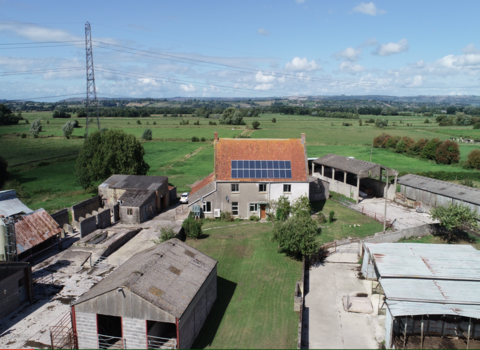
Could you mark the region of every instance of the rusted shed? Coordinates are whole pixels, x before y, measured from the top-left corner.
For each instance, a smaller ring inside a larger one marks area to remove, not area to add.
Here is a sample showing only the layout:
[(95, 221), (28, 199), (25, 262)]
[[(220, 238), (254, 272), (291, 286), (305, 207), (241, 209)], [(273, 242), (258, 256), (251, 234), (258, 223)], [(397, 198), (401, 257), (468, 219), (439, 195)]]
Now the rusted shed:
[(17, 247), (19, 253), (23, 252), (35, 246), (60, 233), (61, 231), (56, 221), (43, 209), (40, 209), (32, 213), (22, 216), (15, 224), (15, 228)]
[(388, 176), (394, 176), (398, 175), (398, 171), (375, 163), (333, 154), (329, 154), (312, 161), (318, 165), (322, 165), (333, 168), (342, 170), (356, 175), (360, 178), (368, 177), (370, 172), (374, 172), (379, 173), (382, 168)]

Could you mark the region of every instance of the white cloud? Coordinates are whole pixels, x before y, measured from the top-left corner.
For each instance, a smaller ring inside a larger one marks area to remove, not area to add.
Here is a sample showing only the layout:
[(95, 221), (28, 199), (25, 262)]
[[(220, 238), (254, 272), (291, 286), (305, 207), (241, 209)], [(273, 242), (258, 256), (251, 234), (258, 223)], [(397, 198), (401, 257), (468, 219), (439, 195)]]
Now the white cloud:
[(0, 23), (0, 32), (12, 32), (15, 36), (24, 38), (33, 41), (68, 41), (79, 40), (83, 42), (84, 38), (73, 35), (66, 31), (61, 29), (52, 29), (44, 27), (39, 26), (34, 24), (20, 23)]
[(377, 8), (375, 4), (372, 2), (368, 3), (364, 3), (362, 2), (361, 4), (357, 6), (352, 9), (352, 12), (356, 12), (365, 14), (373, 16), (384, 14), (387, 12), (385, 11)]
[(283, 83), (285, 83), (286, 79), (285, 76), (281, 76), (283, 77), (278, 78), (278, 82)]
[(424, 78), (420, 75), (417, 75), (411, 79), (411, 83), (406, 86), (413, 87), (417, 87), (423, 85)]
[(262, 71), (260, 71), (256, 74), (255, 79), (256, 81), (262, 83), (270, 83), (276, 80), (275, 76), (271, 75), (264, 75)]
[(470, 44), (465, 47), (461, 49), (464, 54), (471, 54), (480, 53), (480, 51), (475, 47), (473, 43)]
[(193, 92), (197, 91), (196, 87), (191, 84), (186, 85), (182, 84), (181, 83), (180, 87), (183, 91), (188, 92)]
[(261, 90), (259, 91), (270, 90), (273, 86), (273, 84), (259, 84), (254, 87), (254, 90)]
[(378, 45), (378, 43), (375, 37), (374, 37), (366, 39), (362, 44), (359, 45), (360, 49), (361, 47), (374, 46)]
[(311, 62), (308, 62), (307, 58), (304, 58), (296, 57), (291, 61), (293, 62), (289, 62), (285, 65), (285, 69), (295, 71), (313, 71), (320, 70), (322, 66), (318, 65), (313, 59)]
[(341, 59), (345, 59), (351, 61), (357, 61), (362, 52), (362, 50), (358, 48), (347, 47), (346, 49), (341, 51), (334, 54), (334, 57), (339, 60)]
[(393, 54), (397, 54), (403, 52), (408, 51), (409, 47), (409, 43), (408, 43), (407, 39), (402, 39), (397, 43), (391, 42), (387, 44), (381, 44), (381, 45), (377, 47), (376, 51), (372, 52), (374, 54), (380, 56), (388, 56)]
[(257, 31), (258, 34), (261, 35), (266, 36), (270, 35), (270, 32), (267, 30), (263, 28), (259, 28)]
[(353, 62), (342, 62), (339, 66), (340, 71), (348, 73), (353, 74), (359, 73), (365, 71), (366, 68), (363, 66)]

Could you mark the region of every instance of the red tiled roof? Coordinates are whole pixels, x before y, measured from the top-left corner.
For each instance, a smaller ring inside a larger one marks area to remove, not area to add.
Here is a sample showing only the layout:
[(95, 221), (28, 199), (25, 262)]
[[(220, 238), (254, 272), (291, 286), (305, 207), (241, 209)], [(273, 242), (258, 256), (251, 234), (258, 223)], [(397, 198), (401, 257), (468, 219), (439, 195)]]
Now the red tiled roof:
[[(308, 181), (306, 151), (301, 139), (220, 139), (215, 145), (215, 179), (220, 181), (231, 180), (231, 160), (287, 160), (291, 161), (292, 177), (289, 181)], [(280, 181), (284, 182), (285, 179), (264, 178), (266, 179), (246, 179), (240, 180), (249, 182), (268, 181), (276, 182)]]
[(199, 190), (213, 181), (214, 181), (214, 173), (212, 173), (202, 180), (193, 186), (192, 186), (190, 194), (191, 195), (198, 191)]
[(25, 215), (15, 223), (15, 228), (17, 248), (19, 253), (23, 252), (41, 243), (55, 235), (61, 232), (58, 224), (44, 209), (40, 209), (32, 213)]

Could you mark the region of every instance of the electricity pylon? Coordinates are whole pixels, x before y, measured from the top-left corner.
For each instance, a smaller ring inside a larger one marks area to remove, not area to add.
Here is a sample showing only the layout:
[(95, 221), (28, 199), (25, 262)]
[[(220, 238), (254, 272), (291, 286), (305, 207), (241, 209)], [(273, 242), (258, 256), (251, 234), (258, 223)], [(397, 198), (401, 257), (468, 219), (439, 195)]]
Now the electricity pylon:
[(93, 54), (92, 48), (91, 29), (90, 23), (86, 21), (85, 28), (85, 34), (86, 56), (86, 70), (87, 84), (86, 107), (86, 125), (85, 138), (89, 137), (88, 136), (89, 126), (89, 120), (92, 113), (94, 113), (93, 108), (95, 108), (96, 112), (98, 130), (100, 130), (100, 122), (99, 117), (98, 104), (96, 92), (94, 71)]

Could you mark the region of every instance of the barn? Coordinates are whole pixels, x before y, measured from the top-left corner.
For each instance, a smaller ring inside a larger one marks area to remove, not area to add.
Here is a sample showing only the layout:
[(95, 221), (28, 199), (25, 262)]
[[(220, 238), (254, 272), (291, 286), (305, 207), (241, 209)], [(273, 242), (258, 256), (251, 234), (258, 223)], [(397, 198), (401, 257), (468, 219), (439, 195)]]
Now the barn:
[(72, 307), (73, 326), (77, 336), (79, 349), (102, 348), (149, 349), (172, 348), (190, 348), (198, 335), (217, 297), (217, 261), (202, 253), (177, 239), (172, 239), (168, 241), (138, 253), (124, 263), (75, 302)]

